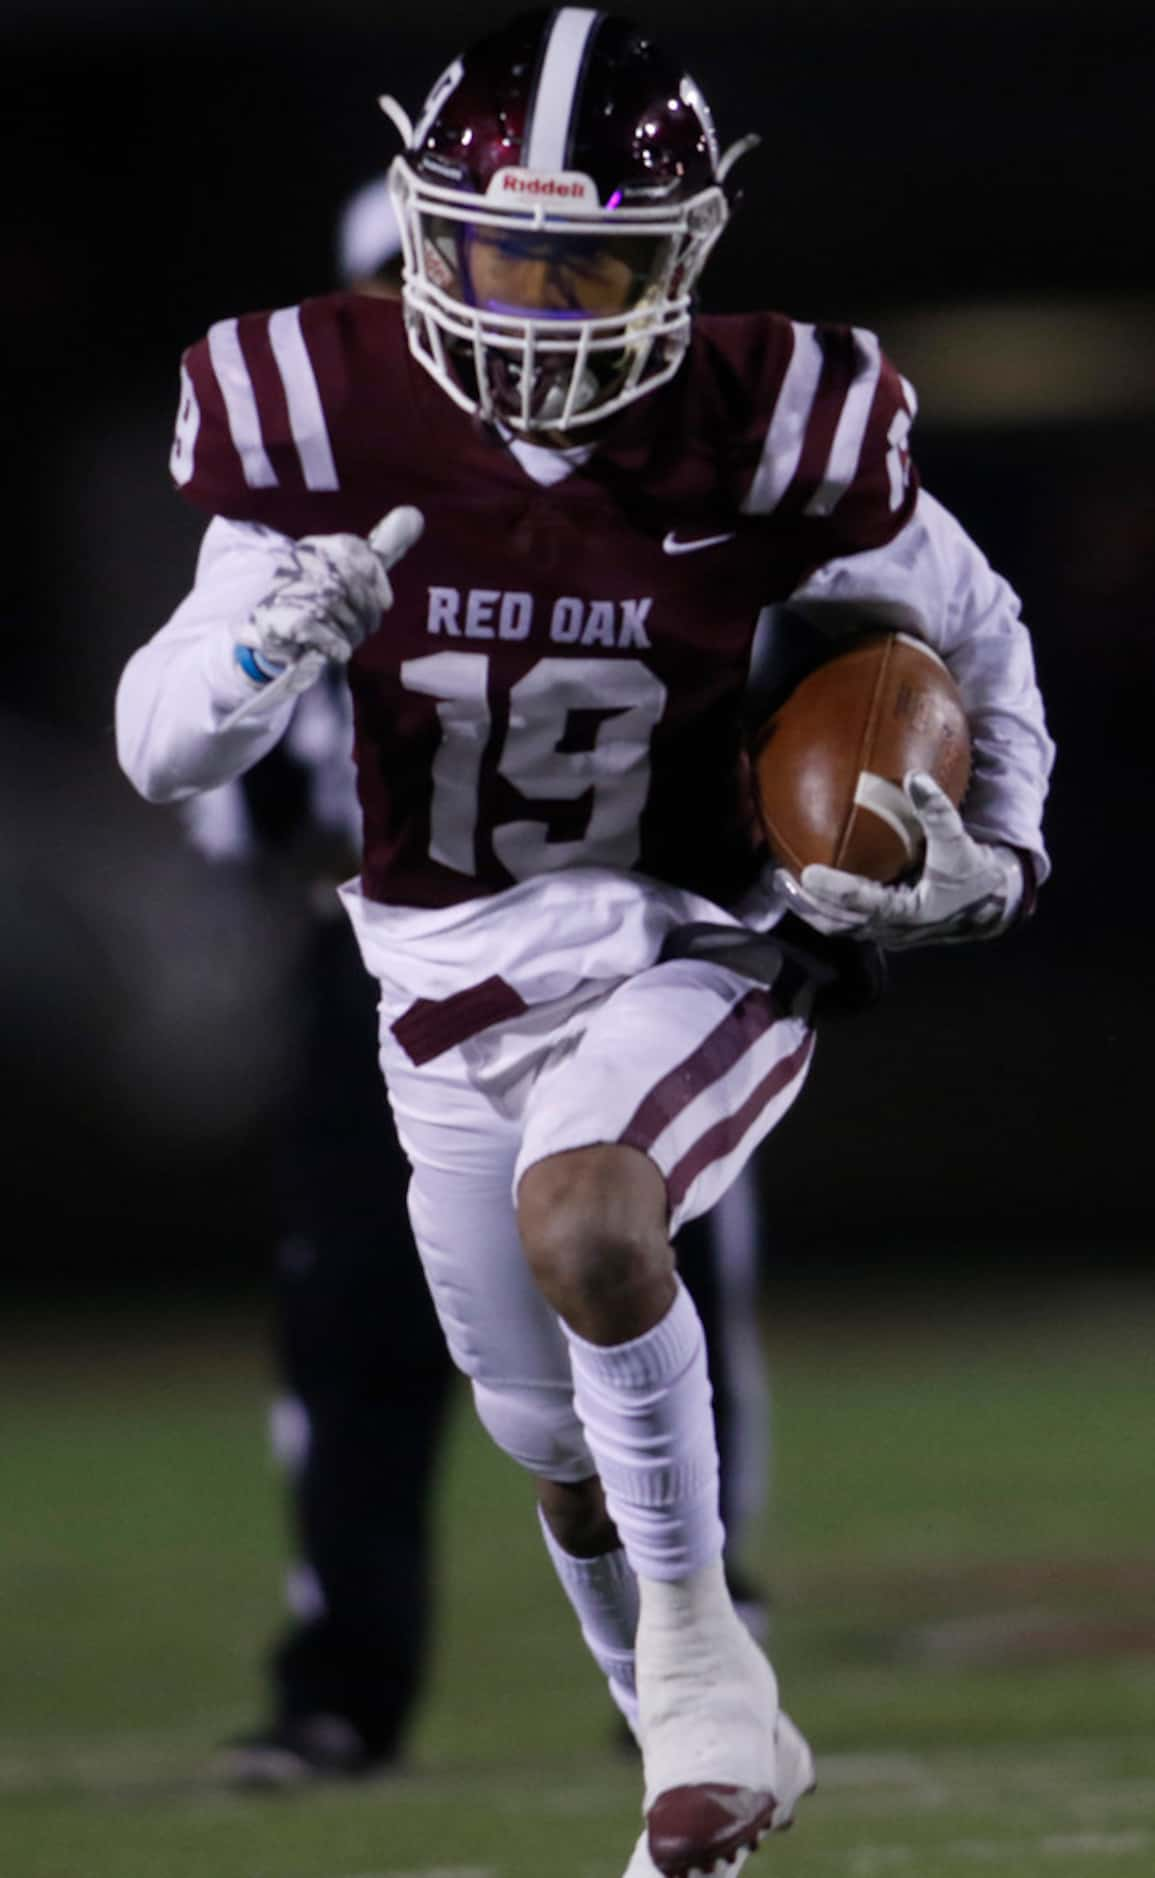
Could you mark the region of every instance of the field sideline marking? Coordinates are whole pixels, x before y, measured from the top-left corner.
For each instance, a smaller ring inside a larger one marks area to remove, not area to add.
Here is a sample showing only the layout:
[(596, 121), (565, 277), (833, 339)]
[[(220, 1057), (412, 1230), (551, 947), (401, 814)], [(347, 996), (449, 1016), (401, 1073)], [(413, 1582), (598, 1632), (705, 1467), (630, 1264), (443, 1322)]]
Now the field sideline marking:
[[(874, 1807), (884, 1800), (937, 1809), (994, 1780), (1002, 1791), (1036, 1803), (1059, 1791), (1066, 1795), (1070, 1831), (1053, 1835), (1059, 1841), (1102, 1830), (1110, 1840), (1108, 1817), (1126, 1831), (1121, 1815), (1148, 1819), (1155, 1808), (1155, 1781), (1148, 1766), (1125, 1774), (1117, 1764), (1126, 1743), (1102, 1737), (1060, 1739), (1048, 1746), (1034, 1741), (939, 1746), (930, 1751), (830, 1752), (819, 1757), (822, 1786), (840, 1812), (859, 1803)], [(46, 1745), (35, 1755), (24, 1745), (0, 1740), (0, 1793), (50, 1797), (63, 1802), (118, 1791), (126, 1798), (162, 1794), (168, 1799), (227, 1811), (244, 1799), (217, 1783), (197, 1755), (130, 1736), (95, 1746), (79, 1741)], [(499, 1812), (526, 1804), (524, 1771), (511, 1767), (446, 1770), (419, 1769), (414, 1777), (399, 1776), (388, 1784), (397, 1803), (418, 1813), (454, 1797), (470, 1799), (482, 1788)], [(629, 1782), (625, 1774), (590, 1765), (568, 1779), (546, 1776), (533, 1790), (534, 1809), (552, 1816), (581, 1816), (619, 1801)], [(462, 1866), (352, 1874), (349, 1878), (494, 1878), (490, 1868)]]
[(340, 1878), (496, 1878), (495, 1868), (489, 1867), (463, 1866), (433, 1866), (400, 1870), (391, 1869), (372, 1872), (362, 1872), (351, 1874), (342, 1874)]

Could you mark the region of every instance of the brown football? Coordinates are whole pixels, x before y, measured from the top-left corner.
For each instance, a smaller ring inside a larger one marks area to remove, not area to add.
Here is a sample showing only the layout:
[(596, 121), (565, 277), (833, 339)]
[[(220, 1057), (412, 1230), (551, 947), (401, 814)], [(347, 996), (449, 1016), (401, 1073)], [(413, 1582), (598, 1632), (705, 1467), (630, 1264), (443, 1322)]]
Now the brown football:
[(810, 863), (824, 863), (886, 883), (901, 877), (921, 859), (922, 831), (900, 784), (910, 769), (927, 770), (957, 805), (962, 801), (970, 771), (970, 733), (958, 688), (942, 660), (922, 641), (905, 633), (875, 632), (863, 636), (810, 673), (791, 693), (754, 739), (753, 764), (756, 798), (768, 841), (777, 860), (797, 876)]

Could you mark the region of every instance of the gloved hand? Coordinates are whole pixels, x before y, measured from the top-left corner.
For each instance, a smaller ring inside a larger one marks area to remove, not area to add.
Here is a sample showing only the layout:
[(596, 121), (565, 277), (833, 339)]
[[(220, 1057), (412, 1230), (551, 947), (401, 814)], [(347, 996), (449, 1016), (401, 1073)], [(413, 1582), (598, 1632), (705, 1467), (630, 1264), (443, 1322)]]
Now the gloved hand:
[(888, 950), (993, 937), (1008, 929), (1021, 905), (1025, 885), (1021, 861), (1012, 847), (978, 842), (968, 833), (957, 810), (933, 778), (924, 772), (909, 773), (903, 787), (925, 833), (925, 854), (919, 878), (913, 884), (888, 886), (827, 866), (811, 865), (802, 870), (801, 883), (779, 868), (773, 882), (792, 910), (817, 931), (871, 940)]
[(345, 663), (394, 603), (388, 571), (418, 539), (425, 525), (421, 512), (412, 506), (391, 509), (367, 538), (345, 533), (282, 539), (272, 584), (243, 625), (237, 639), (236, 660), (253, 685), (270, 702), (303, 692), (317, 680), (328, 661)]

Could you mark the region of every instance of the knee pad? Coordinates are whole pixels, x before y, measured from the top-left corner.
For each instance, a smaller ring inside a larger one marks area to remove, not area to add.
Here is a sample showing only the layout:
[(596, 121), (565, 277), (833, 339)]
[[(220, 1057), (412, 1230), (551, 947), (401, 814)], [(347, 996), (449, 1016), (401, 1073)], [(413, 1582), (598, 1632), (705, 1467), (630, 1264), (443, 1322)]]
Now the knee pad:
[(568, 1390), (522, 1385), (499, 1386), (474, 1380), (471, 1386), (478, 1416), (492, 1439), (504, 1452), (534, 1475), (568, 1484), (591, 1477), (596, 1471)]

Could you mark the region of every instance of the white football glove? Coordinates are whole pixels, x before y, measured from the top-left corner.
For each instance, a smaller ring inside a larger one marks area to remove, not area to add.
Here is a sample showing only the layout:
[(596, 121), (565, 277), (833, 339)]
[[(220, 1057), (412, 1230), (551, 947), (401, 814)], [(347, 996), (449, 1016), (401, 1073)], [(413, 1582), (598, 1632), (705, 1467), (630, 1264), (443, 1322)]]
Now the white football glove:
[(243, 714), (259, 700), (265, 708), (310, 688), (330, 661), (344, 664), (375, 628), (394, 601), (388, 571), (412, 547), (424, 529), (424, 517), (415, 507), (401, 507), (391, 510), (373, 529), (368, 539), (346, 533), (281, 539), (271, 588), (254, 607), (237, 636), (237, 661), (254, 687), (254, 698), (240, 708)]
[(889, 886), (827, 866), (811, 865), (802, 870), (801, 884), (781, 868), (774, 873), (774, 884), (797, 915), (821, 933), (853, 936), (895, 951), (923, 944), (956, 942), (994, 937), (1006, 930), (1018, 911), (1024, 894), (1024, 878), (1019, 856), (1008, 846), (978, 842), (968, 833), (958, 811), (931, 775), (914, 771), (904, 778), (904, 788), (924, 832), (925, 850), (921, 873), (914, 884)]

